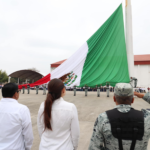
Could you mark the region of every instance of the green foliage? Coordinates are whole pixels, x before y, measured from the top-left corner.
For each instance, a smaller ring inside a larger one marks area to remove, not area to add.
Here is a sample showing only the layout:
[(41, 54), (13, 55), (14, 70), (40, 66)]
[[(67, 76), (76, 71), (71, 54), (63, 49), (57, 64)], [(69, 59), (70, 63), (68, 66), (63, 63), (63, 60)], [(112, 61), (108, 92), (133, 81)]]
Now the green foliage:
[[(19, 83), (21, 84), (25, 82), (25, 79), (23, 79), (19, 78)], [(18, 77), (17, 80), (18, 82)]]
[(3, 83), (8, 82), (8, 77), (6, 72), (1, 70), (0, 71), (0, 83)]
[[(14, 77), (13, 76), (10, 80), (10, 82), (14, 83), (18, 83), (18, 78)], [(23, 84), (21, 83), (25, 82), (25, 79), (23, 79), (19, 78), (19, 84)]]
[(12, 78), (11, 77), (10, 82), (15, 83), (19, 82), (18, 81), (18, 79), (16, 78)]

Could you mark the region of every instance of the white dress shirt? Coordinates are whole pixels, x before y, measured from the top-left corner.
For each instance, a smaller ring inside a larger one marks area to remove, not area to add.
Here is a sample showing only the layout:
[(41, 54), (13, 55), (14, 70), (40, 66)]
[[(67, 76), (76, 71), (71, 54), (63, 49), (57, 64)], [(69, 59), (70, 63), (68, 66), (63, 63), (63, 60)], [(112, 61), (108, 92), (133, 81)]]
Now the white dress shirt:
[(41, 105), (39, 109), (37, 121), (38, 128), (39, 134), (41, 138), (40, 147), (39, 145), (39, 150), (76, 150), (78, 145), (79, 135), (79, 124), (77, 110), (75, 105), (71, 103), (64, 101), (62, 97), (56, 100), (55, 100), (52, 106), (51, 116), (52, 116), (51, 122), (52, 130), (49, 130), (47, 129), (44, 131), (43, 113), (44, 107), (44, 101)]
[(29, 110), (25, 105), (19, 104), (17, 100), (10, 98), (2, 98), (0, 102), (0, 150), (30, 150), (32, 145), (33, 139), (32, 125), (31, 121), (30, 114)]

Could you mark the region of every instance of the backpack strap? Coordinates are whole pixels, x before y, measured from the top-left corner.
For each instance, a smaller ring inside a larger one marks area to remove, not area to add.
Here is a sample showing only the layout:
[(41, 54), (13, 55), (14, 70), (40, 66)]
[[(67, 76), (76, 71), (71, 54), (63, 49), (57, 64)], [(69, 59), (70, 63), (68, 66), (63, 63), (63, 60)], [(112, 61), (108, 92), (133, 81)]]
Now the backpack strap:
[(121, 128), (117, 128), (118, 139), (119, 145), (119, 150), (123, 150), (122, 142), (121, 133)]
[[(123, 150), (122, 140), (121, 135), (121, 128), (117, 128), (118, 138), (119, 146), (119, 150)], [(136, 128), (134, 128), (134, 135), (130, 149), (130, 150), (134, 150), (136, 142), (136, 138), (138, 131), (138, 129)]]
[(144, 134), (144, 116), (142, 112), (140, 111), (134, 110), (132, 107), (131, 110), (127, 113), (122, 113), (117, 110), (117, 108), (112, 110), (106, 111), (106, 115), (107, 114), (111, 127), (111, 130), (114, 137), (118, 139), (119, 149), (119, 150), (123, 150), (122, 140), (132, 140), (132, 144), (131, 145), (130, 150), (134, 150), (135, 148), (136, 140), (142, 140), (142, 138)]
[(134, 150), (136, 142), (136, 138), (138, 131), (137, 127), (136, 129), (135, 127), (133, 130), (133, 138), (132, 143), (130, 149), (130, 150)]

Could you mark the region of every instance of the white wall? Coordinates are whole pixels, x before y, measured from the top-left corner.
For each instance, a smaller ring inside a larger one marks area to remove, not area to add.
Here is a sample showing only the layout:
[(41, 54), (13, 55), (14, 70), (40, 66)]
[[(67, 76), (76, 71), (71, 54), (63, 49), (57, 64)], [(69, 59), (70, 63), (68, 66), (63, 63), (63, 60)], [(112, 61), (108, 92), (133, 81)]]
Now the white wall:
[(147, 91), (147, 87), (150, 87), (150, 65), (136, 65), (134, 66), (135, 76), (138, 80), (137, 86), (140, 87), (145, 87)]

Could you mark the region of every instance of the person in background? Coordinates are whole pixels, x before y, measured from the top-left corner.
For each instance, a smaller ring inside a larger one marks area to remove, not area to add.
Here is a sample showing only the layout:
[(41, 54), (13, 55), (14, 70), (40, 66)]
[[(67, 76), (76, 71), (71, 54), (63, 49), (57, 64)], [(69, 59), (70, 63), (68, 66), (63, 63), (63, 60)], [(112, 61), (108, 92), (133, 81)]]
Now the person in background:
[[(150, 136), (150, 110), (144, 109), (142, 109), (142, 111), (135, 110), (131, 105), (134, 101), (133, 94), (133, 90), (132, 86), (128, 83), (119, 83), (115, 85), (114, 94), (114, 101), (116, 105), (115, 109), (109, 110), (99, 115), (95, 122), (93, 132), (90, 143), (89, 148), (89, 150), (142, 150), (147, 150), (147, 147)], [(144, 94), (135, 92), (134, 94), (139, 97), (142, 98), (149, 103), (150, 103), (150, 94), (148, 93)]]
[(142, 90), (141, 92), (141, 87), (139, 87), (139, 91), (141, 94)]
[(71, 103), (64, 101), (63, 97), (65, 96), (66, 91), (63, 82), (59, 79), (54, 79), (49, 82), (48, 87), (48, 92), (46, 100), (42, 103), (40, 107), (38, 112), (37, 123), (39, 135), (41, 139), (40, 145), (39, 146), (39, 150), (76, 150), (78, 146), (79, 134), (79, 124), (77, 110), (75, 105)]
[(148, 88), (148, 93), (150, 89), (148, 86), (147, 90)]
[(29, 109), (24, 105), (18, 103), (19, 96), (19, 92), (18, 87), (16, 84), (12, 83), (7, 83), (9, 84), (5, 84), (2, 89), (2, 95), (3, 97), (0, 102), (0, 150), (30, 150), (32, 145), (33, 139), (33, 135), (31, 119)]

